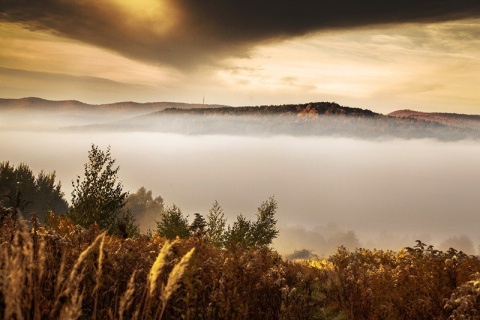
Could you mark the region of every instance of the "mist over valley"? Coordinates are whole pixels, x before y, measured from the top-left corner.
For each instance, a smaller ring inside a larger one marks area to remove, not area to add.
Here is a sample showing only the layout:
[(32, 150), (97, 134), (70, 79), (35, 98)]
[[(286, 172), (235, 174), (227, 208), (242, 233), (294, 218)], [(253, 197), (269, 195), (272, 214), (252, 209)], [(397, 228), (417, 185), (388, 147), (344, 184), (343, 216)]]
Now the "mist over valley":
[[(280, 234), (274, 247), (285, 254), (295, 250), (308, 249), (319, 255), (330, 254), (340, 245), (398, 249), (413, 244), (417, 239), (437, 245), (449, 239), (466, 235), (472, 240), (475, 254), (480, 242), (476, 231), (480, 221), (478, 210), (480, 206), (480, 171), (475, 169), (480, 160), (480, 148), (476, 126), (451, 125), (408, 118), (396, 118), (361, 109), (343, 107), (329, 103), (315, 103), (303, 105), (237, 108), (166, 103), (139, 104), (123, 103), (106, 106), (94, 106), (71, 102), (31, 100), (0, 102), (0, 129), (2, 133), (2, 159), (15, 164), (26, 163), (35, 171), (56, 171), (68, 201), (72, 190), (70, 182), (83, 171), (87, 151), (93, 143), (105, 149), (110, 146), (116, 162), (120, 166), (119, 177), (126, 189), (135, 192), (142, 186), (164, 199), (166, 205), (176, 204), (192, 218), (195, 211), (205, 215), (217, 199), (231, 223), (239, 213), (253, 219), (260, 202), (274, 195), (279, 204), (278, 215)], [(150, 228), (156, 228), (153, 220)]]

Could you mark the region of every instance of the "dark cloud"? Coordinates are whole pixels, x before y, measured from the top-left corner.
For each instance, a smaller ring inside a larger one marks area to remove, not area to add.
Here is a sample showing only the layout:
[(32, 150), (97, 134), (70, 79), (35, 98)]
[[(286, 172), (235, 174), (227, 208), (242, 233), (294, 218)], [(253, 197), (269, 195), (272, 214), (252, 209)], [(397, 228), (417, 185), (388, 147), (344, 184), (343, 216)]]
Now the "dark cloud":
[(211, 64), (223, 58), (246, 55), (249, 49), (258, 43), (303, 35), (327, 29), (354, 28), (380, 24), (389, 24), (409, 22), (432, 22), (468, 18), (477, 18), (480, 14), (480, 2), (476, 0), (403, 0), (399, 1), (371, 0), (367, 1), (351, 0), (324, 1), (302, 0), (291, 1), (281, 0), (159, 0), (157, 8), (144, 12), (132, 12), (114, 2), (90, 0), (76, 1), (54, 0), (2, 0), (0, 4), (0, 20), (19, 23), (30, 29), (45, 29), (63, 36), (112, 50), (136, 59), (187, 68), (203, 64)]

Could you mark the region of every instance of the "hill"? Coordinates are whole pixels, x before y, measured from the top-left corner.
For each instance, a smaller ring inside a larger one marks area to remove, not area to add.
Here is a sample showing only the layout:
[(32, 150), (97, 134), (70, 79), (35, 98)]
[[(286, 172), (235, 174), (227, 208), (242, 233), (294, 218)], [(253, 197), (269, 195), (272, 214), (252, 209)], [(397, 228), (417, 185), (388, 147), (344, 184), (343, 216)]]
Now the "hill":
[(0, 112), (10, 112), (27, 111), (32, 112), (45, 111), (53, 111), (59, 113), (67, 113), (71, 112), (80, 113), (95, 112), (111, 114), (139, 112), (143, 113), (163, 110), (169, 108), (185, 109), (200, 108), (211, 108), (226, 107), (222, 105), (213, 105), (195, 104), (172, 102), (153, 102), (141, 103), (129, 101), (106, 104), (89, 104), (74, 100), (65, 100), (55, 101), (32, 97), (17, 99), (8, 99), (0, 98)]
[(422, 121), (439, 123), (444, 125), (461, 128), (466, 128), (480, 130), (480, 115), (459, 114), (455, 113), (440, 113), (436, 112), (430, 113), (416, 111), (405, 109), (407, 110), (401, 110), (395, 111), (387, 115), (394, 117), (412, 119)]
[(342, 115), (347, 116), (370, 117), (379, 116), (379, 114), (367, 109), (354, 108), (342, 106), (332, 102), (312, 102), (307, 104), (291, 105), (250, 106), (236, 107), (203, 108), (191, 109), (185, 109), (171, 108), (157, 112), (157, 115), (167, 114), (184, 115), (220, 116), (258, 116), (281, 115), (293, 115), (302, 118), (315, 118), (321, 115)]
[(201, 107), (216, 108), (225, 106), (195, 104), (168, 102), (159, 102), (139, 103), (131, 101), (97, 105), (84, 103), (79, 101), (73, 100), (52, 101), (34, 97), (17, 99), (4, 99), (0, 98), (0, 129), (21, 129), (44, 130), (50, 130), (54, 128), (73, 126), (81, 126), (120, 120), (129, 118), (171, 108), (181, 109), (186, 108), (192, 109)]
[(195, 134), (259, 135), (263, 136), (278, 135), (309, 136), (335, 136), (371, 139), (386, 138), (417, 139), (429, 138), (443, 140), (480, 139), (480, 116), (443, 113), (425, 113), (408, 110), (401, 110), (385, 115), (370, 110), (343, 106), (333, 102), (315, 102), (300, 104), (232, 107), (220, 105), (210, 105), (169, 102), (152, 102), (148, 103), (124, 102), (96, 105), (88, 104), (74, 100), (62, 101), (51, 101), (38, 98), (25, 98), (21, 99), (0, 99), (0, 130), (53, 130), (82, 131), (86, 130), (107, 131), (133, 131)]
[(472, 128), (461, 128), (435, 122), (427, 122), (405, 117), (397, 117), (379, 114), (367, 109), (353, 108), (339, 105), (332, 102), (313, 102), (305, 104), (233, 107), (201, 108), (169, 108), (133, 118), (85, 127), (69, 128), (69, 130), (136, 131), (167, 132), (186, 134), (219, 134), (261, 136), (282, 135), (305, 136), (330, 136), (351, 137), (367, 139), (388, 138), (417, 139), (430, 138), (442, 140), (480, 139), (480, 130)]

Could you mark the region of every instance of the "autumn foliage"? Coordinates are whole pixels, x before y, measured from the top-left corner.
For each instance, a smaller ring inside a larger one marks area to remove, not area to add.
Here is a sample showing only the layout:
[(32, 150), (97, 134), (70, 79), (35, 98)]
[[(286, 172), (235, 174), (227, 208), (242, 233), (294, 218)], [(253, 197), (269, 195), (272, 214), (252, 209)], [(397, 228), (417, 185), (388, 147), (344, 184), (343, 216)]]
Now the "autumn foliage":
[(5, 218), (0, 229), (1, 250), (0, 255), (0, 317), (8, 319), (227, 319), (478, 319), (480, 289), (479, 280), (480, 261), (475, 257), (466, 255), (453, 249), (443, 252), (419, 242), (415, 247), (402, 249), (398, 252), (360, 249), (349, 251), (342, 247), (328, 259), (307, 261), (287, 261), (274, 251), (265, 246), (246, 248), (240, 245), (222, 249), (196, 236), (171, 242), (156, 234), (125, 239), (102, 232), (94, 225), (88, 229), (77, 226), (67, 219), (50, 214), (45, 226), (39, 226), (35, 218), (28, 222)]
[[(5, 218), (0, 235), (2, 245), (0, 255), (1, 274), (0, 281), (0, 317), (10, 319), (49, 319), (53, 318), (72, 319), (233, 319), (289, 319), (300, 314), (306, 319), (319, 310), (321, 304), (311, 288), (320, 270), (286, 261), (275, 252), (266, 247), (249, 249), (239, 246), (226, 251), (204, 241), (200, 236), (170, 242), (156, 234), (125, 239), (103, 233), (94, 225), (88, 229), (77, 226), (67, 219), (51, 214), (46, 226), (38, 226), (35, 219), (28, 223)], [(169, 251), (160, 254), (167, 242)], [(152, 290), (152, 278), (156, 287)]]

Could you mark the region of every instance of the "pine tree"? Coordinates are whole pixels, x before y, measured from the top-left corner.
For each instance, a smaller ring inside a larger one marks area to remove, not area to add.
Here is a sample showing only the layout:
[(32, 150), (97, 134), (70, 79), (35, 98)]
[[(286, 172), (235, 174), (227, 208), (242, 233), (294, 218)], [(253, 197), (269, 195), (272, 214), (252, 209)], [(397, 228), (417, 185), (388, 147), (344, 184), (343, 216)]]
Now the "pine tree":
[(189, 231), (190, 229), (190, 233), (196, 237), (203, 237), (205, 234), (205, 228), (207, 225), (206, 221), (205, 223), (205, 218), (198, 212), (194, 214), (195, 216), (192, 223), (188, 228)]
[(224, 245), (226, 234), (226, 219), (224, 216), (223, 210), (217, 201), (215, 201), (207, 216), (207, 221), (206, 225), (205, 238), (212, 244), (218, 247), (222, 247)]

